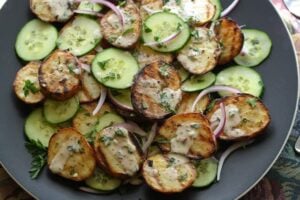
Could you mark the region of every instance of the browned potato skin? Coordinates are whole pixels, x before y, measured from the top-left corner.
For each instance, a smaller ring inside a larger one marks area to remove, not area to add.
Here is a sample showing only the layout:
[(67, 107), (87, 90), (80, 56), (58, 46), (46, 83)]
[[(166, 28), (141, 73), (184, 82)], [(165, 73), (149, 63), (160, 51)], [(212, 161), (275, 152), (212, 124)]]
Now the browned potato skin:
[(24, 94), (23, 88), (25, 84), (25, 81), (31, 76), (35, 78), (37, 80), (34, 82), (34, 86), (38, 89), (40, 89), (40, 86), (38, 80), (38, 71), (41, 64), (42, 63), (34, 61), (29, 63), (18, 71), (16, 75), (16, 77), (13, 84), (14, 90), (17, 97), (24, 102), (28, 104), (33, 104), (41, 102), (44, 98), (44, 95), (39, 91), (35, 93), (29, 92), (29, 93), (26, 97)]
[(220, 42), (222, 47), (222, 51), (218, 61), (218, 65), (221, 65), (226, 64), (233, 60), (233, 58), (237, 56), (240, 52), (241, 51), (243, 46), (244, 38), (243, 34), (238, 24), (234, 21), (228, 18), (221, 18), (215, 28), (215, 32), (217, 37)]
[[(50, 6), (45, 3), (44, 2), (43, 9), (41, 12), (39, 12), (36, 10), (37, 4), (42, 4), (43, 2), (43, 0), (30, 0), (30, 8), (31, 10), (37, 17), (46, 22), (63, 22), (69, 20), (67, 19), (62, 21), (57, 18), (59, 17), (53, 14)], [(80, 4), (78, 3), (74, 3), (72, 4), (70, 9), (72, 10), (76, 9), (76, 7)], [(71, 17), (72, 16), (68, 17), (71, 18)]]
[[(195, 167), (192, 163), (186, 163), (186, 164), (189, 168), (189, 178), (187, 182), (185, 183), (181, 183), (181, 187), (179, 188), (167, 189), (165, 185), (160, 184), (156, 184), (151, 181), (151, 175), (148, 175), (145, 169), (148, 165), (148, 161), (153, 161), (153, 165), (156, 169), (159, 168), (167, 168), (168, 163), (167, 160), (167, 154), (161, 154), (159, 153), (149, 157), (145, 161), (143, 165), (142, 172), (142, 174), (148, 186), (149, 186), (154, 190), (161, 193), (167, 194), (171, 194), (178, 193), (183, 191), (192, 185), (195, 180), (197, 176), (197, 173)], [(157, 179), (162, 176), (157, 175), (159, 176), (155, 179)], [(162, 182), (158, 180), (158, 183)]]
[[(159, 71), (160, 66), (164, 65), (166, 63), (158, 61), (148, 65), (142, 69), (136, 77), (133, 85), (131, 89), (131, 94), (132, 104), (135, 110), (142, 116), (146, 118), (151, 120), (156, 119), (162, 119), (171, 113), (167, 111), (163, 107), (163, 106), (156, 102), (144, 92), (142, 94), (139, 90), (143, 91), (143, 87), (140, 83), (142, 79), (154, 79), (159, 80), (161, 85), (166, 88), (170, 88), (171, 89), (176, 90), (180, 89), (181, 85), (180, 78), (176, 69), (170, 67), (169, 74), (168, 76), (162, 76)], [(148, 110), (143, 108), (143, 102), (147, 102), (148, 106)]]
[(174, 57), (172, 54), (168, 53), (163, 53), (152, 50), (151, 48), (143, 45), (144, 44), (138, 43), (134, 51), (134, 54), (138, 62), (140, 68), (142, 68), (154, 62), (162, 61), (163, 62), (170, 64), (173, 62), (174, 58)]
[[(80, 103), (88, 103), (96, 100), (100, 97), (101, 93), (101, 84), (97, 82), (97, 81), (93, 76), (91, 73), (89, 73), (82, 69), (82, 74), (81, 72), (80, 78), (82, 86), (80, 91), (78, 93)], [(95, 55), (96, 54), (93, 53), (89, 54), (79, 58), (79, 61), (84, 64), (91, 66), (92, 62), (95, 57)]]
[[(193, 144), (189, 150), (187, 156), (191, 158), (207, 158), (213, 155), (216, 150), (216, 145), (211, 128), (209, 122), (205, 116), (199, 113), (184, 113), (182, 114), (178, 114), (171, 117), (166, 120), (159, 129), (158, 132), (157, 138), (161, 138), (165, 139), (170, 140), (174, 137), (177, 129), (182, 123), (187, 122), (193, 122), (199, 124), (200, 126), (197, 137), (193, 140)], [(162, 143), (158, 146), (165, 152), (171, 152), (171, 147), (170, 143)]]
[(133, 24), (133, 29), (132, 33), (130, 33), (127, 35), (134, 33), (135, 33), (134, 40), (131, 42), (127, 44), (122, 44), (118, 43), (115, 39), (111, 39), (113, 35), (114, 36), (121, 36), (123, 32), (122, 28), (116, 28), (111, 25), (107, 20), (111, 15), (115, 15), (116, 14), (112, 11), (107, 12), (102, 18), (100, 22), (100, 24), (103, 36), (107, 42), (108, 41), (111, 44), (116, 47), (123, 48), (133, 48), (137, 41), (138, 41), (141, 34), (141, 25), (142, 23), (139, 11), (139, 8), (132, 2), (128, 1), (126, 5), (126, 6), (121, 8), (122, 12), (129, 12), (131, 17), (134, 17), (135, 21)]
[[(210, 119), (215, 111), (220, 108), (220, 103), (223, 102), (225, 106), (231, 104), (236, 105), (240, 110), (241, 115), (242, 119), (247, 119), (248, 121), (237, 126), (236, 128), (239, 128), (245, 131), (247, 135), (239, 137), (231, 137), (227, 136), (224, 132), (220, 135), (220, 139), (230, 141), (238, 141), (251, 139), (256, 137), (264, 133), (263, 130), (270, 124), (271, 118), (268, 110), (261, 100), (249, 94), (240, 94), (237, 95), (225, 97), (216, 103), (209, 113), (207, 113), (207, 118)], [(257, 102), (255, 107), (253, 109), (251, 106), (246, 100), (255, 98)]]
[(149, 16), (148, 12), (144, 9), (143, 10), (143, 6), (145, 6), (151, 9), (156, 10), (161, 10), (163, 6), (163, 1), (161, 0), (141, 0), (140, 10), (140, 14), (143, 21)]
[[(98, 132), (94, 141), (94, 149), (96, 161), (99, 166), (105, 171), (112, 176), (117, 178), (124, 179), (128, 179), (129, 177), (129, 175), (115, 171), (110, 165), (108, 160), (104, 154), (101, 149), (103, 145), (101, 144), (100, 140), (101, 134), (105, 129), (101, 130), (103, 131)], [(139, 148), (136, 144), (136, 141), (130, 136), (130, 132), (129, 135), (130, 139), (135, 146), (136, 146), (138, 155), (136, 156), (140, 156), (140, 160), (139, 167), (141, 167), (144, 159)]]
[(72, 121), (72, 126), (79, 132), (84, 135), (90, 132), (95, 126), (101, 116), (107, 112), (113, 112), (113, 110), (111, 106), (107, 103), (104, 103), (99, 112), (94, 116), (92, 114), (93, 111), (97, 105), (95, 102), (91, 102), (93, 103), (89, 103), (81, 105), (81, 110), (79, 110), (75, 116)]
[[(189, 113), (191, 112), (191, 108), (193, 103), (197, 97), (199, 93), (195, 92), (191, 93), (186, 92), (182, 94), (184, 95), (183, 96), (178, 108), (177, 113), (177, 114), (184, 113)], [(209, 95), (206, 95), (197, 103), (196, 108), (194, 112), (198, 112), (203, 113), (206, 109), (208, 106), (210, 102), (210, 98)]]
[[(56, 133), (52, 136), (49, 142), (48, 153), (48, 166), (49, 166), (63, 144), (63, 143), (67, 141), (71, 138), (77, 138), (80, 143), (84, 151), (80, 152), (72, 153), (72, 156), (70, 156), (64, 166), (64, 170), (56, 174), (66, 178), (75, 181), (81, 181), (86, 179), (93, 175), (94, 170), (96, 166), (96, 162), (94, 156), (94, 152), (92, 148), (83, 136), (73, 128), (63, 128)], [(72, 176), (72, 171), (78, 174), (78, 176)]]
[(70, 98), (74, 96), (79, 90), (81, 86), (80, 79), (80, 75), (70, 71), (69, 66), (71, 64), (73, 68), (80, 71), (80, 68), (76, 58), (70, 53), (57, 50), (48, 57), (43, 63), (39, 69), (39, 82), (43, 93), (52, 98), (58, 100), (65, 100)]

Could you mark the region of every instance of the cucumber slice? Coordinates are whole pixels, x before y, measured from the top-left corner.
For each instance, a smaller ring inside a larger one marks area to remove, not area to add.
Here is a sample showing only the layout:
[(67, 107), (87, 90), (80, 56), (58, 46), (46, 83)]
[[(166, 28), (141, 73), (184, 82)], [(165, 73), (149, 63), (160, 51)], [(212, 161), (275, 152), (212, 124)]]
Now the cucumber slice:
[(212, 20), (217, 20), (220, 16), (221, 13), (223, 9), (222, 5), (220, 0), (210, 0), (212, 4), (214, 4), (216, 8), (216, 11), (214, 16)]
[(125, 89), (123, 90), (110, 90), (109, 92), (109, 96), (113, 103), (127, 110), (133, 111), (133, 108), (131, 100), (131, 90), (129, 89)]
[[(262, 94), (264, 85), (262, 80), (259, 74), (254, 70), (250, 68), (242, 66), (232, 66), (234, 67), (230, 67), (223, 70), (217, 75), (215, 85), (225, 85), (234, 87), (240, 90), (242, 91), (240, 92), (251, 94), (257, 97), (258, 97)], [(229, 93), (223, 92), (218, 93), (222, 96), (227, 96), (228, 94)]]
[(42, 21), (38, 19), (33, 19), (24, 26), (18, 34), (15, 46), (16, 52), (19, 57), (26, 61), (31, 61), (43, 59), (47, 56), (53, 51), (56, 46), (56, 42), (58, 35), (56, 28), (52, 25), (48, 23)]
[(256, 66), (262, 62), (267, 58), (271, 51), (272, 46), (272, 42), (270, 38), (266, 33), (259, 30), (251, 29), (243, 29), (242, 31), (244, 35), (244, 42), (242, 51), (238, 56), (234, 58), (234, 61), (239, 65), (250, 67)]
[(132, 55), (128, 52), (113, 48), (109, 48), (97, 54), (92, 64), (92, 72), (94, 76), (99, 82), (108, 87), (119, 89), (125, 89), (130, 87), (133, 83), (134, 77), (139, 71), (139, 67), (137, 62)]
[(100, 26), (98, 22), (94, 19), (90, 18), (86, 16), (78, 15), (80, 16), (77, 16), (63, 28), (61, 32), (57, 41), (57, 45), (60, 50), (67, 50), (69, 51), (76, 56), (80, 56), (87, 53), (97, 46), (100, 41), (102, 37)]
[(204, 159), (199, 162), (196, 167), (197, 172), (197, 176), (192, 186), (195, 187), (204, 187), (209, 185), (215, 180), (217, 173), (218, 161), (213, 158), (206, 158), (208, 159)]
[(79, 101), (77, 97), (73, 97), (65, 101), (56, 101), (51, 99), (47, 99), (44, 104), (44, 114), (45, 118), (49, 123), (56, 124), (61, 123), (67, 121), (73, 117), (76, 113), (79, 108)]
[(101, 169), (97, 167), (92, 177), (91, 177), (86, 180), (85, 181), (86, 185), (94, 189), (95, 189), (103, 191), (109, 191), (113, 190), (117, 188), (121, 185), (121, 180), (115, 178), (110, 176)]
[(25, 124), (25, 133), (29, 140), (38, 141), (40, 141), (44, 147), (48, 147), (48, 144), (51, 137), (58, 129), (59, 127), (51, 124), (46, 121), (43, 115), (43, 111), (40, 107), (32, 112), (31, 113), (27, 118)]
[(96, 130), (96, 132), (98, 132), (102, 130), (107, 127), (120, 123), (123, 123), (125, 120), (121, 117), (118, 115), (114, 113), (108, 113), (104, 114), (101, 118), (100, 116), (98, 123), (95, 128)]
[(173, 34), (181, 30), (181, 33), (174, 39), (166, 43), (158, 45), (151, 45), (150, 47), (155, 50), (161, 52), (172, 52), (176, 51), (180, 49), (185, 45), (188, 40), (190, 36), (190, 32), (189, 27), (181, 18), (174, 14), (166, 12), (158, 12), (148, 17), (145, 21), (143, 26), (142, 35), (143, 41), (146, 43), (159, 42)]
[(101, 11), (103, 7), (100, 4), (94, 3), (91, 2), (86, 0), (87, 1), (81, 1), (78, 7), (78, 10), (89, 11), (95, 12), (99, 12)]
[(188, 92), (192, 92), (202, 90), (210, 86), (215, 82), (216, 78), (215, 74), (211, 72), (209, 72), (203, 75), (193, 75), (182, 84), (181, 89), (184, 91)]

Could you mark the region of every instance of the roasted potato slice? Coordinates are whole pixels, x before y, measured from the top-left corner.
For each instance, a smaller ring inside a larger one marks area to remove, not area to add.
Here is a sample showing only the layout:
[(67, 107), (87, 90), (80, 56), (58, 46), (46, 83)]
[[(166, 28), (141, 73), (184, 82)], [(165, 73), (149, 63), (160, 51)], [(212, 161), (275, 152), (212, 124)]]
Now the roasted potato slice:
[(217, 23), (214, 28), (216, 36), (221, 44), (222, 50), (221, 54), (218, 61), (218, 64), (221, 65), (228, 63), (233, 60), (233, 58), (237, 56), (240, 52), (242, 49), (244, 38), (243, 34), (238, 24), (234, 21), (230, 19), (226, 18), (221, 18)]
[(102, 18), (100, 23), (104, 38), (111, 44), (117, 47), (122, 48), (129, 48), (133, 46), (138, 40), (140, 36), (141, 32), (141, 19), (138, 7), (133, 3), (127, 2), (126, 6), (119, 8), (121, 9), (125, 19), (125, 23), (123, 27), (121, 23), (120, 19), (114, 12), (110, 11)]
[(216, 11), (216, 7), (212, 4), (210, 0), (179, 0), (181, 1), (175, 0), (168, 0), (163, 7), (164, 10), (169, 10), (169, 12), (175, 13), (186, 21), (190, 23), (191, 25), (198, 26), (202, 25), (212, 20), (214, 16)]
[(76, 58), (70, 53), (61, 51), (56, 51), (52, 54), (44, 61), (39, 69), (39, 83), (41, 87), (43, 93), (49, 96), (54, 99), (59, 100), (65, 100), (75, 95), (79, 90), (81, 85), (80, 82), (80, 74), (81, 70), (78, 63)]
[(223, 132), (220, 136), (220, 139), (225, 140), (240, 140), (253, 138), (263, 133), (263, 130), (267, 127), (270, 122), (270, 115), (268, 110), (262, 102), (258, 98), (248, 94), (238, 94), (240, 95), (229, 96), (222, 99), (215, 104), (211, 111), (207, 113), (207, 116), (212, 125), (212, 128), (215, 128), (218, 124), (221, 117), (220, 102), (224, 102), (226, 113), (226, 123)]
[(140, 13), (142, 21), (144, 21), (147, 17), (155, 12), (157, 12), (161, 10), (162, 10), (163, 5), (163, 1), (161, 0), (141, 0), (140, 11)]
[(213, 135), (209, 122), (203, 114), (197, 113), (184, 113), (175, 115), (167, 119), (159, 129), (156, 141), (160, 141), (159, 145), (163, 151), (177, 153), (185, 155), (192, 158), (208, 158), (214, 153), (216, 149), (216, 145), (214, 140)]
[(41, 20), (48, 22), (64, 22), (71, 18), (74, 15), (73, 10), (76, 9), (77, 4), (72, 0), (30, 0), (30, 7), (33, 13), (37, 15)]
[(41, 102), (44, 98), (44, 96), (40, 91), (40, 87), (38, 79), (38, 74), (39, 68), (41, 64), (40, 62), (30, 62), (25, 66), (18, 71), (16, 75), (16, 77), (13, 84), (14, 90), (17, 97), (24, 102), (28, 104), (32, 104)]
[[(188, 92), (184, 93), (183, 94), (182, 99), (177, 110), (177, 114), (184, 113), (189, 113), (191, 112), (191, 108), (193, 103), (197, 97), (199, 93), (195, 92), (191, 93), (186, 93)], [(198, 112), (203, 113), (206, 109), (210, 102), (210, 98), (209, 95), (206, 95), (197, 103), (196, 108), (194, 112)]]
[(144, 44), (139, 43), (135, 49), (134, 54), (138, 62), (140, 68), (142, 68), (151, 63), (161, 61), (170, 64), (173, 62), (174, 58), (172, 54), (168, 53), (163, 53), (152, 50), (151, 48), (143, 45)]
[(60, 130), (52, 136), (49, 143), (48, 152), (48, 164), (49, 168), (52, 173), (57, 174), (65, 178), (75, 181), (81, 181), (86, 179), (92, 175), (96, 166), (96, 162), (94, 157), (94, 153), (92, 148), (82, 135), (72, 128), (65, 128)]
[(195, 167), (190, 161), (189, 159), (181, 155), (175, 154), (157, 154), (150, 157), (144, 162), (143, 167), (143, 176), (146, 182), (150, 187), (159, 192), (164, 193), (176, 193), (181, 192), (190, 186), (194, 181), (197, 175)]
[(88, 136), (95, 133), (95, 127), (98, 122), (100, 117), (104, 114), (110, 112), (114, 111), (108, 103), (104, 103), (99, 112), (94, 116), (92, 114), (93, 111), (96, 107), (96, 103), (91, 103), (87, 104), (81, 105), (81, 108), (77, 113), (73, 119), (72, 124), (75, 129), (79, 132), (85, 136)]
[(176, 69), (169, 65), (163, 62), (156, 62), (145, 66), (137, 76), (131, 89), (131, 93), (132, 103), (135, 110), (139, 113), (146, 118), (151, 119), (161, 119), (175, 111), (179, 102), (180, 102), (182, 96), (182, 92), (180, 88), (180, 78)]
[[(86, 71), (82, 71), (80, 79), (81, 79), (81, 85), (82, 85), (81, 89), (78, 93), (80, 103), (84, 103), (91, 102), (99, 98), (101, 93), (101, 84), (96, 80), (92, 74)], [(95, 56), (96, 55), (91, 54), (83, 56), (79, 59), (81, 63), (90, 67)]]
[(106, 128), (99, 132), (96, 137), (94, 143), (94, 148), (96, 153), (96, 157), (99, 164), (109, 172), (112, 176), (122, 178), (127, 178), (136, 174), (139, 170), (142, 164), (143, 160), (142, 156), (140, 155), (140, 151), (134, 143), (131, 137), (129, 132), (125, 128), (114, 126)]
[(204, 74), (212, 70), (217, 64), (220, 53), (221, 53), (219, 44), (214, 34), (212, 34), (210, 30), (202, 27), (203, 28), (195, 28), (192, 34), (191, 38), (185, 47), (181, 50), (179, 52), (177, 59), (182, 65), (188, 71), (193, 74)]

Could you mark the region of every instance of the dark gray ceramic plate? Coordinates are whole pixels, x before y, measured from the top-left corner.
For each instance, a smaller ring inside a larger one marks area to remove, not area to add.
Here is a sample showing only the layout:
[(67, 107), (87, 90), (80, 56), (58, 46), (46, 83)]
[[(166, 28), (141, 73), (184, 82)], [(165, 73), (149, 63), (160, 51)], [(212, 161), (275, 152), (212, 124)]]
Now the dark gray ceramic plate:
[[(37, 180), (30, 180), (28, 172), (31, 159), (24, 146), (24, 139), (23, 129), (24, 119), (29, 111), (28, 107), (19, 102), (15, 97), (12, 90), (12, 85), (16, 72), (23, 65), (17, 58), (14, 51), (14, 45), (17, 33), (26, 22), (33, 17), (30, 12), (28, 4), (29, 0), (8, 0), (8, 2), (0, 12), (1, 37), (0, 42), (0, 103), (1, 107), (0, 114), (0, 158), (4, 166), (9, 172), (26, 190), (39, 199), (63, 200), (70, 199), (74, 200), (79, 199), (93, 200), (106, 199), (114, 200), (119, 199), (137, 200), (164, 199), (185, 199), (226, 200), (237, 198), (248, 190), (266, 173), (279, 154), (288, 137), (293, 120), (297, 103), (298, 86), (297, 69), (295, 56), (288, 33), (280, 18), (268, 0), (243, 0), (230, 16), (241, 25), (245, 24), (248, 28), (256, 28), (266, 31), (270, 36), (273, 42), (273, 49), (269, 59), (256, 68), (261, 74), (265, 84), (264, 102), (270, 110), (272, 122), (268, 128), (264, 137), (248, 148), (234, 153), (227, 161), (222, 173), (221, 181), (205, 189), (190, 189), (180, 194), (169, 196), (164, 196), (153, 191), (146, 186), (129, 188), (125, 194), (116, 193), (100, 196), (88, 194), (77, 191), (71, 183), (52, 175), (46, 169)], [(229, 4), (230, 0), (222, 2), (225, 6)]]

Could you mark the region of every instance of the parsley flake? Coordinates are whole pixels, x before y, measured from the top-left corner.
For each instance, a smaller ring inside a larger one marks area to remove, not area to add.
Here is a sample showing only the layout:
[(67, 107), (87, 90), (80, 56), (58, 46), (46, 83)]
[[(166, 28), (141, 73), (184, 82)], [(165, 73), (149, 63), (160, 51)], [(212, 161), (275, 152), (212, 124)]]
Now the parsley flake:
[(39, 92), (39, 90), (34, 84), (34, 83), (29, 80), (26, 80), (24, 85), (23, 90), (25, 97), (26, 97), (28, 96), (30, 92), (34, 94), (38, 92)]

